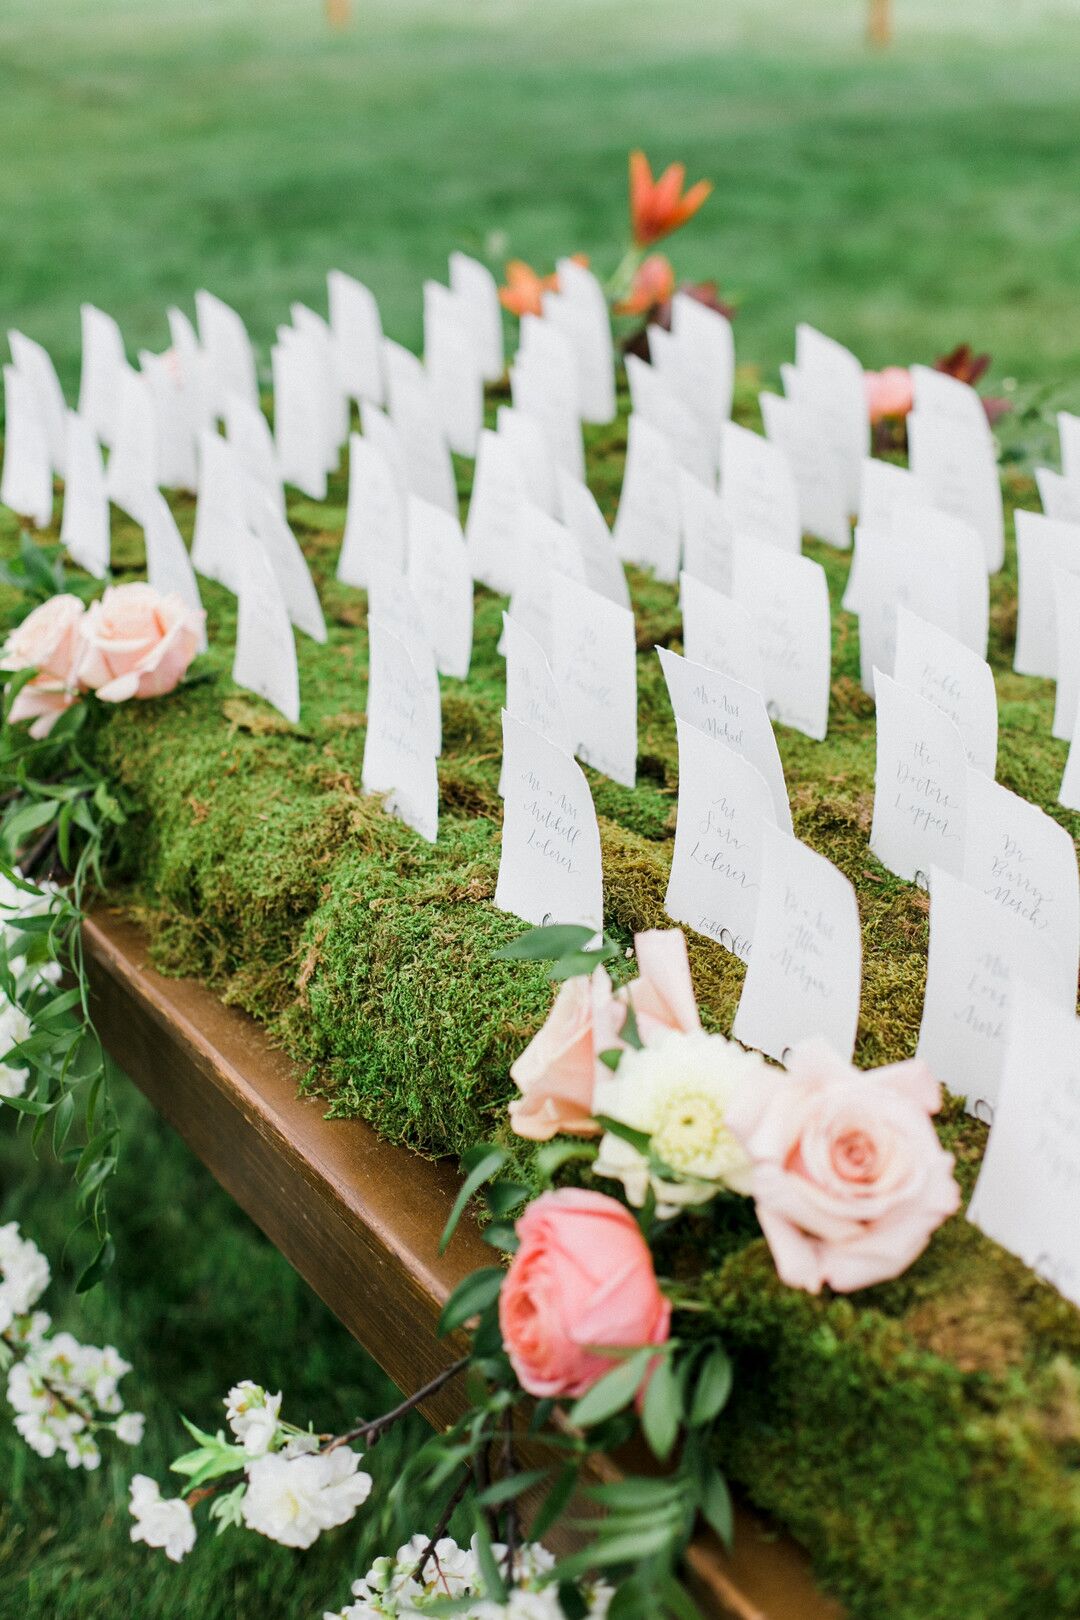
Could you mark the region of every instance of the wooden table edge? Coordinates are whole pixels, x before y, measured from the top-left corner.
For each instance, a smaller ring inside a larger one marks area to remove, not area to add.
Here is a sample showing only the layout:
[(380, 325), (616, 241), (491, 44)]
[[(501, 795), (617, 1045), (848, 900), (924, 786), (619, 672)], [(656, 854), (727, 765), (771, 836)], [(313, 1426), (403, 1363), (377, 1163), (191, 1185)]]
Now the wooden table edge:
[[(299, 1096), (297, 1068), (250, 1017), (226, 1005), (198, 980), (165, 977), (152, 968), (147, 936), (124, 917), (99, 908), (83, 927), (95, 1023), (109, 1053), (245, 1212), (401, 1389), (410, 1393), (450, 1362), (459, 1347), (434, 1335), (443, 1301), (466, 1273), (493, 1259), (474, 1222), (464, 1218), (446, 1256), (436, 1254), (437, 1239), (461, 1182), (453, 1165), (428, 1161), (381, 1139), (363, 1120), (327, 1120), (324, 1101)], [(817, 1589), (803, 1550), (744, 1505), (736, 1502), (736, 1539), (730, 1556), (711, 1534), (695, 1539), (687, 1559), (687, 1581), (706, 1611), (727, 1620), (840, 1620), (841, 1609)], [(452, 1384), (424, 1406), (425, 1415), (438, 1427), (456, 1419), (462, 1397)], [(606, 1477), (618, 1477), (618, 1465), (608, 1458), (598, 1470)]]

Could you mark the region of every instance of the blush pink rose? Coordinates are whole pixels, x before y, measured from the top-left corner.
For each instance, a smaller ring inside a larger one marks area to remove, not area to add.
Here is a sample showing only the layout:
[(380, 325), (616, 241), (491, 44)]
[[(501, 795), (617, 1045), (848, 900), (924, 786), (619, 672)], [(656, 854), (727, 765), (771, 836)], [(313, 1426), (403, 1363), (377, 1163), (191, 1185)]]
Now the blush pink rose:
[(84, 605), (78, 597), (65, 593), (53, 596), (29, 613), (8, 637), (0, 654), (0, 667), (10, 672), (34, 668), (40, 675), (73, 689), (77, 684), (81, 645), (78, 630), (85, 615)]
[(932, 1232), (958, 1208), (960, 1195), (953, 1173), (953, 1157), (942, 1149), (929, 1117), (940, 1107), (940, 1087), (925, 1065), (917, 1060), (861, 1072), (839, 1058), (824, 1042), (811, 1041), (794, 1048), (786, 1071), (768, 1070), (758, 1085), (741, 1089), (729, 1109), (728, 1124), (743, 1143), (752, 1162), (751, 1185), (758, 1216), (783, 1282), (817, 1294), (823, 1285), (846, 1293), (899, 1276), (924, 1249)]
[(37, 741), (47, 736), (61, 715), (79, 700), (79, 694), (55, 680), (45, 677), (35, 677), (20, 689), (13, 700), (8, 717), (12, 724), (30, 720), (29, 735)]
[(138, 582), (107, 588), (100, 600), (91, 604), (79, 628), (84, 649), (80, 672), (81, 681), (107, 703), (155, 697), (170, 693), (180, 682), (201, 645), (204, 614), (189, 609), (178, 595), (163, 596), (148, 584)]
[(591, 1114), (600, 1053), (618, 1045), (618, 1031), (625, 1015), (624, 1008), (616, 1002), (607, 972), (598, 966), (591, 976), (577, 976), (562, 983), (548, 1019), (509, 1071), (523, 1095), (510, 1104), (510, 1121), (515, 1133), (533, 1140), (546, 1140), (561, 1132), (590, 1135), (600, 1132)]
[(619, 993), (633, 1008), (640, 1038), (646, 1047), (671, 1031), (689, 1034), (700, 1032), (701, 1025), (690, 973), (685, 937), (681, 930), (652, 929), (635, 936), (635, 950), (641, 975)]
[(580, 1396), (616, 1365), (611, 1357), (596, 1353), (599, 1348), (634, 1348), (665, 1343), (670, 1333), (671, 1304), (659, 1291), (649, 1249), (629, 1211), (612, 1198), (587, 1190), (564, 1189), (540, 1195), (526, 1210), (515, 1226), (521, 1244), (511, 1263), (500, 1293), (499, 1319), (507, 1351), (521, 1386), (536, 1397)]
[(909, 371), (904, 367), (890, 366), (876, 372), (865, 372), (864, 377), (867, 402), (871, 422), (876, 423), (884, 419), (906, 417), (911, 411), (914, 401), (912, 379)]

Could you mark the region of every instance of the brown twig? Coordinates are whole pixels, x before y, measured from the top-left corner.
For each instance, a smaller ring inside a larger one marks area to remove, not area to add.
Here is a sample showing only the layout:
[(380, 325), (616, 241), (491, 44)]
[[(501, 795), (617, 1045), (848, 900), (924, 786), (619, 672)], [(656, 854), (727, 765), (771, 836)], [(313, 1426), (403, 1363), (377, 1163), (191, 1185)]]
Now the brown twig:
[[(506, 1549), (504, 1576), (509, 1585), (513, 1585), (519, 1528), (517, 1500), (512, 1498), (507, 1502), (505, 1531)], [(506, 1414), (500, 1460), (500, 1470), (503, 1478), (511, 1478), (516, 1470), (516, 1459), (513, 1441), (513, 1413), (511, 1408)]]
[(352, 1430), (337, 1436), (323, 1449), (328, 1452), (357, 1440), (362, 1440), (365, 1445), (371, 1444), (396, 1422), (442, 1388), (468, 1366), (470, 1358), (466, 1356), (453, 1363), (428, 1383), (389, 1412), (378, 1418), (359, 1425)]
[(443, 1512), (412, 1574), (412, 1579), (418, 1582), (422, 1580), (423, 1572), (428, 1562), (432, 1557), (435, 1547), (446, 1531), (454, 1513), (465, 1495), (472, 1476), (470, 1468), (466, 1467), (461, 1479), (445, 1505)]
[(54, 822), (37, 841), (20, 863), (20, 870), (25, 878), (30, 879), (34, 877), (47, 856), (50, 855), (58, 839), (58, 829)]

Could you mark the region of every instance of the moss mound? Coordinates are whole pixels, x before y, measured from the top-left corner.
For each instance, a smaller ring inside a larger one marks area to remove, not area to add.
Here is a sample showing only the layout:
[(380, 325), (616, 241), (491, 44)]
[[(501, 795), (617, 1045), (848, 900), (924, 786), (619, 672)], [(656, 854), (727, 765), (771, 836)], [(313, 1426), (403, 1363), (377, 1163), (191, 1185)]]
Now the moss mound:
[[(478, 591), (473, 671), (467, 683), (444, 681), (439, 843), (428, 846), (359, 792), (367, 671), (365, 597), (333, 580), (348, 485), (335, 478), (325, 506), (293, 500), (289, 516), (313, 567), (331, 634), (325, 648), (299, 637), (303, 723), (295, 728), (229, 681), (235, 613), (229, 594), (205, 582), (212, 650), (197, 668), (203, 677), (170, 698), (103, 715), (94, 737), (99, 760), (136, 803), (109, 895), (142, 917), (163, 970), (199, 976), (259, 1019), (305, 1068), (306, 1084), (338, 1116), (363, 1115), (387, 1137), (429, 1154), (455, 1153), (504, 1124), (509, 1064), (544, 1017), (551, 990), (537, 966), (493, 963), (492, 952), (521, 926), (492, 907), (499, 852), (500, 598)], [(745, 1204), (721, 1199), (682, 1236), (670, 1262), (721, 1316), (740, 1367), (725, 1460), (747, 1493), (802, 1538), (855, 1620), (1045, 1620), (1080, 1613), (1080, 1315), (959, 1218), (946, 1226), (905, 1279), (846, 1299), (813, 1299), (781, 1287)], [(873, 708), (859, 685), (857, 625), (839, 606), (849, 559), (809, 542), (828, 574), (834, 609), (834, 674), (829, 738), (822, 744), (778, 728), (797, 836), (832, 859), (856, 885), (863, 925), (864, 987), (856, 1060), (866, 1066), (912, 1055), (921, 1012), (928, 925), (926, 896), (885, 871), (867, 849), (875, 772)], [(639, 787), (632, 793), (590, 772), (602, 834), (607, 925), (620, 938), (662, 922), (678, 785), (675, 735), (654, 644), (681, 645), (676, 589), (632, 577), (639, 636)], [(1075, 837), (1080, 821), (1055, 804), (1066, 748), (1051, 739), (1052, 687), (1009, 672), (1016, 583), (1012, 540), (1006, 570), (992, 582), (991, 650), (1000, 700), (999, 780), (1050, 811)], [(689, 936), (693, 978), (709, 1025), (730, 1030), (744, 969), (710, 940)], [(612, 518), (625, 454), (625, 420), (590, 435), (590, 482)], [(969, 1189), (982, 1151), (983, 1129), (951, 1104), (940, 1125)], [(143, 570), (141, 533), (121, 523), (113, 545), (117, 576)], [(1007, 502), (1036, 505), (1031, 485), (1014, 477)], [(180, 527), (190, 537), (194, 503), (174, 502)], [(743, 378), (743, 418), (752, 414), (753, 378)], [(11, 520), (0, 519), (0, 541), (15, 546)], [(13, 619), (21, 609), (9, 592), (1, 603)]]

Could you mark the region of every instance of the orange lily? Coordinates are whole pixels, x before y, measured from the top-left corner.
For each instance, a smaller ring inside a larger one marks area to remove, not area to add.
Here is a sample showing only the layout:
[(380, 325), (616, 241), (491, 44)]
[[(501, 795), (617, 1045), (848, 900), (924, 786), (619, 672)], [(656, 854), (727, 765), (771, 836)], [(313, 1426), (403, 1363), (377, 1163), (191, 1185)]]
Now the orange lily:
[[(559, 291), (559, 280), (557, 272), (542, 277), (524, 261), (514, 260), (506, 264), (506, 284), (499, 289), (499, 299), (505, 309), (519, 317), (529, 314), (542, 315), (542, 296), (545, 291)], [(571, 256), (574, 262), (586, 267), (589, 261), (586, 255), (578, 253)]]
[(644, 315), (672, 298), (676, 284), (675, 271), (669, 260), (661, 254), (654, 254), (645, 258), (635, 272), (631, 285), (625, 297), (615, 305), (615, 313), (621, 315)]
[(683, 163), (672, 163), (655, 181), (648, 160), (643, 151), (633, 151), (629, 159), (630, 207), (632, 232), (635, 243), (641, 247), (649, 247), (685, 224), (701, 207), (713, 189), (711, 182), (704, 180), (699, 181), (682, 194), (686, 171)]

